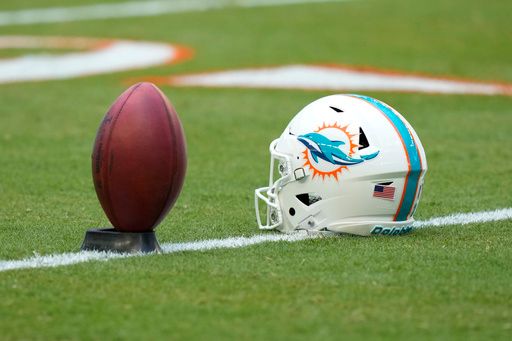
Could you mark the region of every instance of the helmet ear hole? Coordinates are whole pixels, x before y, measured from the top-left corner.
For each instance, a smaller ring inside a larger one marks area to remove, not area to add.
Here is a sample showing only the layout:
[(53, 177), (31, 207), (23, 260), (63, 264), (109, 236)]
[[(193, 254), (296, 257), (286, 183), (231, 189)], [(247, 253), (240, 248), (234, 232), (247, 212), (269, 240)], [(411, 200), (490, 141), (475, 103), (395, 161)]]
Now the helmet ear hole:
[(359, 131), (359, 146), (360, 144), (359, 150), (365, 149), (365, 148), (369, 147), (369, 143), (367, 138), (362, 128), (360, 126)]
[(307, 206), (309, 206), (323, 199), (322, 198), (322, 197), (314, 193), (304, 193), (296, 195), (296, 198), (302, 203)]
[(289, 214), (292, 216), (294, 216), (296, 212), (294, 208), (293, 207), (289, 209)]

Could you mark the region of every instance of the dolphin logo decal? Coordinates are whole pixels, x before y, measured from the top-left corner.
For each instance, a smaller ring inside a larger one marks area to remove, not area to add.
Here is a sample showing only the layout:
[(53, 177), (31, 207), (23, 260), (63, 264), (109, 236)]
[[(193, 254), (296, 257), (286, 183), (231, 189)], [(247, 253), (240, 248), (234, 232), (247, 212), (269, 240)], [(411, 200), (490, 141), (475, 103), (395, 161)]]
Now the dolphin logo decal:
[(319, 158), (332, 164), (344, 166), (358, 164), (376, 157), (379, 153), (379, 151), (366, 155), (360, 155), (360, 157), (353, 157), (348, 155), (343, 151), (341, 150), (341, 146), (345, 145), (345, 142), (341, 141), (332, 140), (318, 133), (315, 132), (301, 135), (296, 138), (308, 148), (314, 161), (317, 163)]

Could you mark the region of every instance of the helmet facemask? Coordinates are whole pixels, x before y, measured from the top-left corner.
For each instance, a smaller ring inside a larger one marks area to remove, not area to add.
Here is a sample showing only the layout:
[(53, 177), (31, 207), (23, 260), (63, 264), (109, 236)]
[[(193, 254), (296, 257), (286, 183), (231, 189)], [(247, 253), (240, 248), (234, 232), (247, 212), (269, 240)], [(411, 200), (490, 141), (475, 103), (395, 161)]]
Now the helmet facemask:
[[(277, 152), (275, 147), (280, 139), (275, 139), (270, 145), (269, 149), (271, 157), (270, 158), (269, 185), (266, 187), (262, 187), (255, 190), (255, 205), (258, 227), (264, 230), (274, 229), (283, 224), (283, 214), (279, 202), (278, 193), (284, 185), (295, 180), (292, 170), (292, 165), (291, 156)], [(259, 200), (263, 201), (266, 207), (266, 212), (265, 212), (260, 212)], [(276, 168), (280, 177), (274, 181), (274, 175)], [(266, 216), (265, 223), (263, 225), (261, 217), (262, 213)]]

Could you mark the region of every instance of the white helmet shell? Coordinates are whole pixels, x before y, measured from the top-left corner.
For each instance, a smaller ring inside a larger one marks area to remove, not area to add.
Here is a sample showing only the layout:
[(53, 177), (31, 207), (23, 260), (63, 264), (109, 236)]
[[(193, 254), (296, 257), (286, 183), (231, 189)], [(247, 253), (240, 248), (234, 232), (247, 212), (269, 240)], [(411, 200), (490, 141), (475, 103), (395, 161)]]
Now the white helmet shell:
[[(270, 144), (271, 160), (269, 186), (255, 190), (255, 207), (259, 229), (276, 229), (283, 232), (298, 230), (327, 231), (360, 235), (383, 234), (402, 234), (412, 230), (413, 216), (419, 202), (427, 166), (426, 156), (418, 136), (410, 124), (393, 108), (373, 98), (357, 95), (333, 95), (318, 99), (305, 107), (293, 118), (280, 137)], [(266, 207), (266, 219), (261, 219), (259, 200), (263, 200)], [(274, 180), (275, 164), (280, 177)]]

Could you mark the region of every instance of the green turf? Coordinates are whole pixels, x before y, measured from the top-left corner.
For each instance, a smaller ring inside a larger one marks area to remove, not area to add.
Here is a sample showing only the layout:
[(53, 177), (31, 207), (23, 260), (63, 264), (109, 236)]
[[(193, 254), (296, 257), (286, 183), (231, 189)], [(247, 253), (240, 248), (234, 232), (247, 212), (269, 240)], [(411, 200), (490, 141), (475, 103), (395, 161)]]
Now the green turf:
[[(8, 339), (309, 339), (509, 339), (512, 332), (511, 221), (425, 230), (398, 238), (343, 238), (260, 245), (244, 249), (192, 252), (76, 265), (64, 268), (0, 272), (0, 339)], [(108, 106), (125, 87), (123, 81), (131, 77), (288, 63), (342, 63), (512, 82), (510, 6), (506, 1), (445, 1), (413, 2), (405, 1), (370, 1), (249, 9), (230, 9), (156, 17), (76, 22), (47, 25), (1, 27), (0, 34), (105, 37), (168, 41), (194, 47), (195, 59), (177, 65), (71, 80), (0, 85), (0, 259), (18, 259), (32, 255), (76, 251), (87, 228), (108, 224), (97, 202), (90, 174), (90, 156), (96, 129)], [(163, 88), (179, 112), (187, 135), (189, 166), (184, 190), (175, 208), (157, 231), (162, 242), (258, 234), (253, 213), (253, 189), (265, 183), (268, 170), (268, 145), (302, 106), (327, 93), (302, 91), (181, 89)], [(384, 93), (367, 93), (391, 104), (406, 116), (421, 137), (428, 157), (429, 171), (417, 218), (422, 219), (458, 212), (471, 212), (512, 206), (511, 97), (454, 96)], [(0, 8), (41, 7), (67, 3), (62, 1), (6, 1)]]
[(138, 1), (136, 0), (106, 0), (102, 1), (94, 0), (45, 0), (41, 1), (33, 0), (9, 0), (0, 2), (0, 10), (3, 11), (29, 10), (34, 9), (40, 9), (58, 7), (70, 7), (85, 6), (94, 5), (99, 3), (106, 4), (104, 3), (111, 4), (120, 3), (132, 1)]

